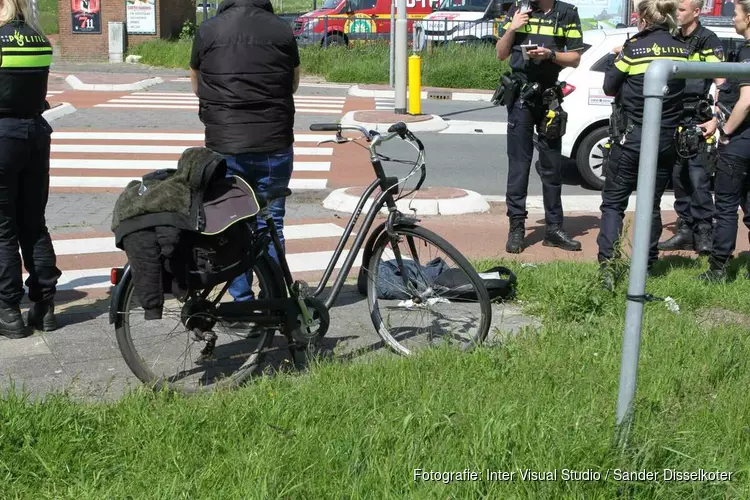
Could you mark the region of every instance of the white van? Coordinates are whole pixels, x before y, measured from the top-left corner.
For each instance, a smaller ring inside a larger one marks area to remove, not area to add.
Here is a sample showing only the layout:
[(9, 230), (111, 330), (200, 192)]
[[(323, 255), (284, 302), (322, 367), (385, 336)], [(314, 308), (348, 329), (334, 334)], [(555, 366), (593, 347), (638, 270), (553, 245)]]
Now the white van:
[[(446, 43), (485, 43), (492, 44), (496, 43), (498, 35), (498, 29), (504, 19), (504, 15), (493, 14), (493, 2), (489, 0), (441, 0), (436, 10), (414, 25), (415, 48), (421, 50), (428, 46)], [(512, 2), (508, 2), (509, 7)]]

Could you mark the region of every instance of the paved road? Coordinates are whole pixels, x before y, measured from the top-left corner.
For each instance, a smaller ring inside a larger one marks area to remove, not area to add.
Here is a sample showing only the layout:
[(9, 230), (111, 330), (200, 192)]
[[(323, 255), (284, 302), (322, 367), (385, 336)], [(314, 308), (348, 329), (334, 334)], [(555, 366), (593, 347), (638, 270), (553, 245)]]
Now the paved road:
[[(424, 133), (420, 135), (427, 149), (429, 170), (426, 186), (451, 186), (472, 190), (484, 195), (504, 195), (507, 171), (506, 136), (494, 125), (506, 122), (506, 111), (501, 107), (495, 107), (486, 103), (424, 100), (423, 112), (438, 115), (449, 121), (476, 122), (479, 132), (460, 134)], [(91, 104), (91, 93), (86, 93), (86, 102), (73, 114), (53, 122), (54, 130), (77, 129), (149, 131), (172, 130), (201, 132), (204, 128), (197, 115), (197, 103), (191, 93), (189, 83), (167, 78), (165, 83), (135, 93), (103, 94), (99, 103)], [(298, 93), (295, 131), (307, 134), (312, 123), (338, 121), (345, 112), (365, 103), (372, 107), (385, 108), (392, 105), (392, 99), (355, 100), (346, 97), (346, 89), (303, 86)], [(597, 194), (582, 185), (573, 162), (567, 164), (564, 171), (564, 195)], [(384, 147), (383, 152), (399, 158), (413, 158), (408, 147), (400, 147), (394, 142)], [(541, 195), (541, 182), (532, 165), (529, 195)], [(66, 92), (54, 97), (60, 100), (77, 99), (75, 93)], [(361, 177), (363, 183), (372, 177), (369, 171)], [(366, 161), (366, 156), (359, 158), (355, 156), (350, 161)]]

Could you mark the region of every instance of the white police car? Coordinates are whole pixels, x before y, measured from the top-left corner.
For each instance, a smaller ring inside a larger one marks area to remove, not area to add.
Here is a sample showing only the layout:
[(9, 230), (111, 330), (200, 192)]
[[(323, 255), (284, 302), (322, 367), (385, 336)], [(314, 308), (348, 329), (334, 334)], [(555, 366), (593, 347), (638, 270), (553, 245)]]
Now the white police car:
[[(562, 140), (562, 154), (575, 162), (584, 182), (596, 189), (602, 189), (604, 182), (604, 174), (602, 166), (602, 151), (607, 140), (612, 98), (605, 95), (602, 89), (607, 59), (612, 49), (623, 44), (626, 40), (638, 31), (635, 27), (584, 31), (583, 36), (585, 49), (578, 68), (564, 68), (558, 79), (566, 82), (563, 107), (569, 115), (566, 132)], [(724, 48), (725, 54), (738, 49), (745, 40), (735, 32), (731, 18), (706, 17), (701, 19), (701, 23), (719, 36)]]

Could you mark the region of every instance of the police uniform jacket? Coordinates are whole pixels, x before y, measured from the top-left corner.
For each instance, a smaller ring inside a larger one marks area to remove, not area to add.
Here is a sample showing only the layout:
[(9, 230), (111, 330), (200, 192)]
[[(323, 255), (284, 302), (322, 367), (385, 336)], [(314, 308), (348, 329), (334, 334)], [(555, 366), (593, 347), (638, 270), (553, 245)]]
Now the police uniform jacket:
[[(640, 32), (625, 42), (621, 52), (615, 57), (611, 58), (605, 72), (603, 88), (606, 95), (615, 96), (615, 100), (622, 106), (625, 116), (637, 125), (642, 125), (644, 102), (643, 90), (645, 73), (650, 62), (662, 59), (684, 61), (688, 59), (687, 47), (684, 41), (671, 34), (666, 26), (652, 26)], [(662, 130), (668, 129), (675, 130), (679, 123), (683, 106), (682, 102), (685, 85), (684, 79), (671, 78), (668, 82), (668, 93), (664, 96), (661, 126)]]
[[(739, 100), (741, 86), (750, 86), (750, 78), (745, 77), (743, 78), (737, 78), (727, 79), (719, 88), (719, 102), (727, 106), (731, 111)], [(750, 41), (746, 41), (733, 59), (737, 62), (750, 64)], [(742, 128), (750, 127), (750, 114), (743, 123)]]
[[(581, 23), (576, 7), (568, 3), (557, 0), (548, 14), (533, 5), (527, 24), (516, 31), (513, 42), (510, 59), (510, 66), (513, 73), (521, 73), (525, 74), (529, 82), (538, 82), (543, 89), (552, 87), (556, 82), (562, 67), (553, 61), (547, 60), (538, 61), (530, 60), (524, 60), (521, 45), (535, 44), (542, 48), (548, 48), (558, 52), (583, 50)], [(499, 29), (499, 37), (503, 36), (512, 23), (512, 18), (520, 6), (517, 0), (509, 10), (506, 23)]]
[[(701, 62), (722, 62), (724, 58), (723, 48), (717, 35), (699, 23), (696, 29), (688, 36), (678, 35), (686, 44), (690, 61)], [(713, 81), (712, 79), (687, 79), (684, 94), (684, 101), (694, 103), (707, 96)]]
[(49, 67), (52, 61), (52, 48), (48, 39), (35, 31), (19, 18), (0, 27), (0, 117), (30, 118), (40, 115), (47, 107), (46, 96), (48, 83)]

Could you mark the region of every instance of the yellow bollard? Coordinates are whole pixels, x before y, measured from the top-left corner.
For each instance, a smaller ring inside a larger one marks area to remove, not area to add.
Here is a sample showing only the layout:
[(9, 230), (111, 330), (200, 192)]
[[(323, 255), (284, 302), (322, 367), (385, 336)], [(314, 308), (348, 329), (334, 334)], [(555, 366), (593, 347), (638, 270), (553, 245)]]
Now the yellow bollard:
[(416, 115), (421, 115), (421, 58), (417, 55), (412, 55), (409, 57), (408, 68), (409, 96), (408, 102), (409, 114)]

